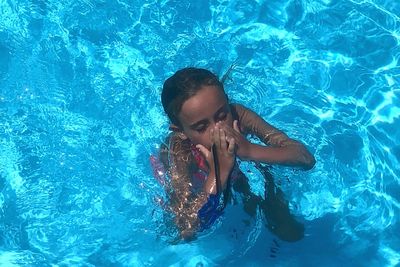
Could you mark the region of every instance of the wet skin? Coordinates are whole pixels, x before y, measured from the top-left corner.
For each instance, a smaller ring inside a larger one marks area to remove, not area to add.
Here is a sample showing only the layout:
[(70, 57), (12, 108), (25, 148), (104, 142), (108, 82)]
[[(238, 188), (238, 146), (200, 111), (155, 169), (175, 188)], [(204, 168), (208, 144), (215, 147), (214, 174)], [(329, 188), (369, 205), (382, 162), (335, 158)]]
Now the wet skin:
[[(227, 97), (222, 90), (215, 86), (205, 86), (194, 95), (183, 103), (181, 111), (178, 116), (181, 126), (171, 125), (171, 129), (181, 134), (185, 139), (187, 138), (195, 145), (200, 145), (204, 147), (202, 150), (203, 154), (209, 152), (213, 143), (221, 138), (214, 138), (216, 129), (219, 131), (222, 128), (232, 128), (233, 120)], [(304, 235), (304, 226), (295, 220), (291, 214), (287, 203), (284, 199), (283, 192), (275, 186), (272, 176), (267, 169), (259, 164), (257, 164), (257, 168), (262, 172), (265, 178), (265, 199), (251, 192), (247, 179), (242, 174), (232, 185), (234, 190), (243, 194), (244, 209), (249, 215), (255, 216), (258, 207), (264, 214), (267, 222), (266, 227), (281, 239), (287, 241), (296, 241), (302, 239)], [(228, 164), (230, 169), (226, 171), (228, 174), (234, 165)], [(223, 129), (220, 136), (225, 136), (225, 132)], [(206, 155), (207, 160), (212, 160), (210, 157)], [(214, 165), (210, 161), (209, 165)]]
[(254, 218), (258, 208), (264, 214), (266, 221), (266, 226), (268, 229), (282, 240), (290, 242), (294, 242), (300, 240), (304, 237), (304, 226), (296, 220), (290, 212), (287, 201), (284, 198), (284, 194), (275, 184), (272, 176), (267, 167), (263, 167), (261, 164), (256, 164), (256, 168), (262, 173), (265, 179), (265, 197), (263, 198), (251, 192), (247, 179), (242, 172), (235, 183), (233, 183), (233, 189), (238, 192), (243, 194), (244, 211)]

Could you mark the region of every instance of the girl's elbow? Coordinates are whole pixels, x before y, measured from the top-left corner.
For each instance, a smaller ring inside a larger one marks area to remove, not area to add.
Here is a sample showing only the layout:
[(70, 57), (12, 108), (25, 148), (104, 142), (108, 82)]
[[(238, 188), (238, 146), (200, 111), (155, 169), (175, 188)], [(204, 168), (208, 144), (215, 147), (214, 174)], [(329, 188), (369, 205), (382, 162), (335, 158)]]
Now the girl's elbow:
[(304, 145), (298, 142), (297, 141), (294, 145), (296, 153), (297, 162), (296, 166), (300, 167), (305, 170), (309, 170), (313, 168), (314, 167), (316, 163), (316, 159), (315, 158), (307, 149)]
[(316, 162), (315, 157), (309, 153), (307, 152), (305, 156), (304, 154), (303, 161), (303, 166), (304, 170), (309, 170), (313, 168), (315, 166)]

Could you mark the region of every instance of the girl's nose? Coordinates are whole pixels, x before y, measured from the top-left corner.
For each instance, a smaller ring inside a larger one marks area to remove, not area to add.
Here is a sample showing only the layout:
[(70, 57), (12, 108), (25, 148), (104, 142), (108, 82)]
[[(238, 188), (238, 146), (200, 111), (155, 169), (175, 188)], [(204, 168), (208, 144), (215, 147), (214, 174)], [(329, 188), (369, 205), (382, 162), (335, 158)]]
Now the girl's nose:
[(220, 127), (221, 128), (227, 123), (224, 121), (218, 121), (214, 123), (214, 125)]
[(215, 130), (216, 126), (217, 126), (217, 122), (211, 122), (208, 128), (208, 133), (210, 146), (211, 148), (212, 140), (212, 131)]
[(219, 123), (214, 121), (210, 124), (209, 130), (210, 129), (211, 132), (211, 129), (215, 129), (216, 126), (220, 124)]

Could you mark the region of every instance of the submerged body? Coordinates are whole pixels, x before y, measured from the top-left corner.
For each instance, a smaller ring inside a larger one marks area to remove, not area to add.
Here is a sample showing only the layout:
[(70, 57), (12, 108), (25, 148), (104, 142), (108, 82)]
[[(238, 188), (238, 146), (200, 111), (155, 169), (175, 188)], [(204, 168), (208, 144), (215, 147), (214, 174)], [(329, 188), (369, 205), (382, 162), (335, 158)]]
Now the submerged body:
[[(175, 216), (175, 222), (183, 238), (187, 239), (192, 237), (202, 227), (198, 212), (209, 200), (210, 194), (203, 190), (208, 179), (215, 178), (209, 175), (210, 171), (205, 159), (200, 152), (189, 139), (173, 131), (162, 148), (159, 155), (171, 179), (168, 191), (170, 207)], [(228, 180), (231, 187), (226, 190), (233, 190), (241, 195), (245, 211), (254, 217), (257, 207), (262, 210), (267, 220), (267, 227), (282, 239), (294, 241), (300, 239), (303, 235), (303, 228), (301, 224), (297, 223), (290, 214), (282, 192), (275, 187), (272, 176), (265, 167), (258, 164), (257, 167), (265, 176), (266, 194), (264, 198), (256, 195), (251, 192), (247, 177), (242, 173), (236, 164), (230, 174)], [(286, 134), (273, 127), (252, 111), (239, 104), (230, 104), (229, 108), (233, 121), (237, 121), (242, 135), (254, 135), (271, 148), (279, 148), (287, 146), (299, 146), (298, 142), (289, 138)], [(308, 161), (305, 154), (303, 161)]]

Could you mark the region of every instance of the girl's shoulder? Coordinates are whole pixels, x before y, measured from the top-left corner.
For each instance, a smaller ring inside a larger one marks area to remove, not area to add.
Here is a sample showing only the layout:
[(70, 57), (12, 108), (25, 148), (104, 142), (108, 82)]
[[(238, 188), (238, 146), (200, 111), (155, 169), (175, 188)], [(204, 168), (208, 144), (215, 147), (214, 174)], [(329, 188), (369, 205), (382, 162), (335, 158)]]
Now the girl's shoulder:
[(234, 120), (238, 120), (240, 128), (243, 132), (248, 132), (252, 127), (254, 123), (259, 117), (255, 112), (245, 106), (241, 104), (235, 103), (231, 103), (230, 106), (232, 114)]
[(246, 113), (249, 109), (243, 105), (241, 104), (235, 103), (231, 103), (230, 106), (231, 112), (234, 120), (238, 120), (240, 123), (244, 118)]
[(229, 104), (231, 108), (232, 109), (238, 112), (242, 112), (247, 109), (249, 109), (244, 106), (244, 105), (237, 103), (231, 103)]

